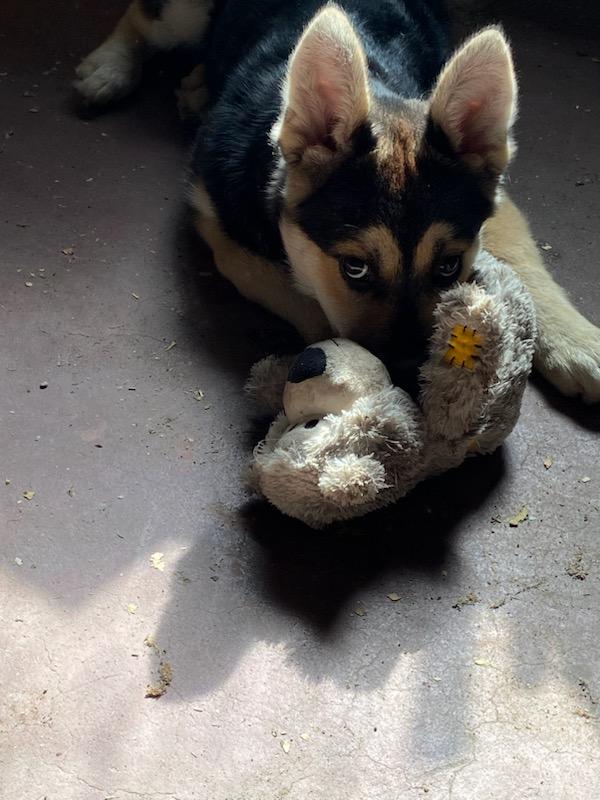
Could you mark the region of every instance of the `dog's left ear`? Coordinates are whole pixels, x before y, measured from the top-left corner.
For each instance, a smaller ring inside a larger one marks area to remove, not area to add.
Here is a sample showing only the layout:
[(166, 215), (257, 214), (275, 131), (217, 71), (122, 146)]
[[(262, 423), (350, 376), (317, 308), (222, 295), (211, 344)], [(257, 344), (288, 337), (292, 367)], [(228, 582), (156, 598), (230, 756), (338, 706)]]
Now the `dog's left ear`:
[(331, 4), (324, 7), (313, 19), (304, 32), (290, 59), (284, 89), (282, 114), (273, 132), (273, 137), (279, 145), (286, 161), (291, 164), (324, 165), (337, 155), (344, 155), (350, 150), (353, 133), (367, 118), (370, 103), (366, 59), (363, 48), (348, 16), (337, 5)]
[(443, 69), (432, 94), (430, 104), (430, 121), (434, 131), (441, 129), (454, 153), (458, 155), (474, 170), (497, 176), (505, 170), (512, 154), (511, 128), (516, 116), (517, 106), (517, 84), (509, 44), (501, 31), (490, 27), (475, 35), (460, 48)]

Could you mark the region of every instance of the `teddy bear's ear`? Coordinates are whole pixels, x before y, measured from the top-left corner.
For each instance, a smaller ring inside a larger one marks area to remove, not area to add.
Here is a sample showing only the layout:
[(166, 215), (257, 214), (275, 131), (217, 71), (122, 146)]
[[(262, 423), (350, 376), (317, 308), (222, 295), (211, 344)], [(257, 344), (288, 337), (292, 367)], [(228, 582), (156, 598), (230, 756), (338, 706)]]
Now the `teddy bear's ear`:
[(272, 504), (285, 514), (301, 520), (317, 530), (337, 518), (332, 515), (330, 505), (323, 497), (318, 484), (319, 473), (316, 465), (299, 456), (299, 453), (290, 453), (275, 447), (275, 449), (255, 450), (255, 456), (252, 466), (252, 487), (257, 490)]
[(322, 471), (319, 480), (319, 487), (324, 497), (343, 509), (372, 502), (380, 491), (389, 487), (386, 481), (385, 469), (382, 464), (371, 455), (359, 457), (351, 452), (342, 456), (329, 459)]
[(251, 370), (250, 375), (245, 385), (245, 391), (263, 412), (276, 413), (283, 409), (283, 392), (290, 367), (294, 360), (295, 356), (277, 356), (271, 355), (254, 364)]

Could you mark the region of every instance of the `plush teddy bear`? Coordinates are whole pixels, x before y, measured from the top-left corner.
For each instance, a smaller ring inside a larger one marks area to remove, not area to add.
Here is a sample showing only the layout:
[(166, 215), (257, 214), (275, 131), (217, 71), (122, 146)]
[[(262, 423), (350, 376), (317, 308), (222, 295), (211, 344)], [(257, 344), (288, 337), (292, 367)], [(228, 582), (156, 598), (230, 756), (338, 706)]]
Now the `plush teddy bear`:
[(531, 368), (536, 333), (534, 310), (530, 296), (512, 270), (486, 253), (479, 254), (472, 280), (446, 290), (437, 304), (428, 356), (420, 371), (420, 395), (417, 403), (402, 388), (393, 386), (387, 370), (380, 360), (356, 343), (342, 339), (332, 339), (309, 346), (292, 362), (271, 356), (254, 365), (246, 390), (256, 399), (279, 413), (264, 439), (256, 446), (251, 471), (255, 488), (281, 511), (317, 529), (333, 521), (356, 517), (398, 500), (421, 480), (459, 465), (469, 454), (493, 452), (511, 432), (518, 418), (524, 388)]

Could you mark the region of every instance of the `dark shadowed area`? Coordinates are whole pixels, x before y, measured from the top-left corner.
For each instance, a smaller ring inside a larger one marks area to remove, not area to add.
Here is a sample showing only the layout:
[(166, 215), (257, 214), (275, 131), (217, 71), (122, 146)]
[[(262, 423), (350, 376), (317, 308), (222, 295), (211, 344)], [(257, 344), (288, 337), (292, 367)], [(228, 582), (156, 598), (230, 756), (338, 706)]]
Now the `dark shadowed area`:
[[(174, 69), (153, 63), (137, 96), (102, 117), (77, 116), (68, 89), (76, 62), (106, 35), (124, 6), (116, 1), (6, 2), (0, 13), (0, 526), (0, 681), (0, 779), (2, 800), (126, 800), (133, 797), (197, 800), (472, 800), (591, 800), (600, 796), (600, 410), (562, 399), (537, 378), (527, 389), (522, 419), (502, 451), (424, 484), (395, 508), (318, 534), (268, 508), (243, 488), (251, 448), (264, 428), (242, 393), (251, 363), (271, 351), (288, 352), (300, 346), (292, 331), (240, 297), (215, 274), (209, 253), (193, 234), (182, 200), (188, 136), (179, 123), (173, 98)], [(509, 190), (529, 216), (548, 263), (582, 311), (600, 326), (600, 19), (594, 3), (507, 2), (462, 6), (468, 27), (501, 20), (514, 45), (521, 90), (518, 157), (510, 173)], [(149, 684), (167, 689), (160, 698), (144, 697)]]

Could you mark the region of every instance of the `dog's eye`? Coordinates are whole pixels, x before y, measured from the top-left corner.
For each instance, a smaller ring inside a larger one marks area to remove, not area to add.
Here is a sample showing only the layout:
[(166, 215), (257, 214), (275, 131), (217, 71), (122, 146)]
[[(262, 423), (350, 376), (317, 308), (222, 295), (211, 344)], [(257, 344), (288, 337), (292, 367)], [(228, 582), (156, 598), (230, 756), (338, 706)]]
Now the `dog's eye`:
[(462, 263), (460, 255), (448, 257), (436, 265), (434, 272), (434, 279), (437, 284), (443, 286), (450, 285), (456, 278), (460, 272)]
[(357, 257), (346, 257), (341, 260), (341, 266), (344, 273), (350, 279), (359, 281), (367, 278), (370, 273), (370, 267), (367, 262)]

